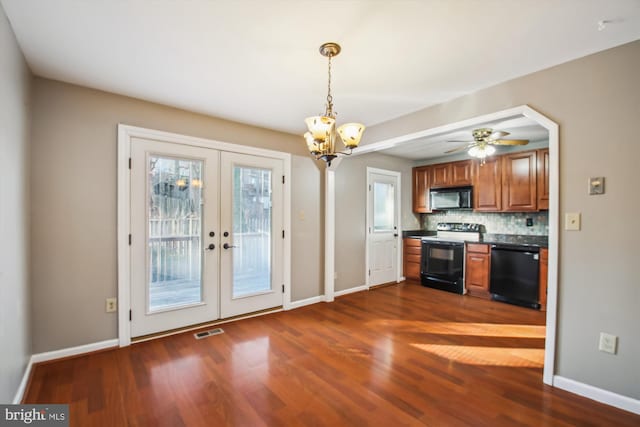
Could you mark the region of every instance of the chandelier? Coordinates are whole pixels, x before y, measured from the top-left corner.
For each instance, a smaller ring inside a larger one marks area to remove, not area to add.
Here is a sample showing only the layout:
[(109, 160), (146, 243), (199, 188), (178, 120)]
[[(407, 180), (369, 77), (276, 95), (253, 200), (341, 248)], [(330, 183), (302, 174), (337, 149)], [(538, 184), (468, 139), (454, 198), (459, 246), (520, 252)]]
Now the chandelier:
[[(320, 54), (328, 58), (328, 91), (324, 115), (315, 116), (306, 118), (305, 121), (309, 131), (304, 134), (307, 146), (311, 154), (315, 156), (317, 160), (324, 160), (329, 167), (333, 159), (341, 155), (350, 155), (353, 149), (357, 147), (361, 139), (365, 126), (359, 123), (346, 123), (336, 129), (336, 114), (333, 110), (333, 99), (331, 93), (331, 58), (340, 54), (341, 48), (337, 43), (328, 42), (321, 45), (319, 50)], [(336, 132), (340, 137), (343, 144), (348, 151), (336, 151), (336, 143), (337, 137)]]

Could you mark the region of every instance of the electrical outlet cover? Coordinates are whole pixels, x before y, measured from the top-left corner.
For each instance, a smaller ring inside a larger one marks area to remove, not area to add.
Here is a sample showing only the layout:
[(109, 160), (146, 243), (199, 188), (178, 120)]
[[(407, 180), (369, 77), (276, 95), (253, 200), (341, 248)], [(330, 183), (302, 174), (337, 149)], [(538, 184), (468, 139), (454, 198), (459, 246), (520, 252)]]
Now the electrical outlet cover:
[(565, 216), (565, 230), (574, 231), (579, 231), (581, 226), (581, 222), (580, 213), (566, 213)]
[(107, 313), (109, 313), (117, 311), (117, 299), (115, 298), (107, 298), (106, 300), (106, 304), (105, 309)]

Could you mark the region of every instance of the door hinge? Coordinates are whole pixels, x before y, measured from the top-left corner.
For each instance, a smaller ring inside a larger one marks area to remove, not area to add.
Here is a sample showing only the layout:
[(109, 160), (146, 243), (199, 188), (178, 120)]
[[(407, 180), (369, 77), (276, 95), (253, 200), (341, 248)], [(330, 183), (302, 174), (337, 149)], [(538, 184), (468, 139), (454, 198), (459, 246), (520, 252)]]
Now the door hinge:
[(129, 310), (129, 320), (132, 321), (132, 310)]
[(285, 177), (283, 174), (282, 178), (282, 182), (284, 185), (285, 181)]
[(372, 191), (372, 187), (369, 183), (369, 191)]
[(282, 237), (284, 240), (285, 236), (285, 230), (282, 230)]
[(369, 268), (368, 273), (369, 277), (371, 275), (371, 271)]
[(132, 160), (130, 157), (128, 160), (128, 168), (131, 169), (132, 167)]
[(282, 293), (286, 292), (285, 291), (285, 286), (286, 285), (282, 284)]
[(128, 244), (131, 245), (132, 243), (132, 236), (130, 233), (128, 236)]

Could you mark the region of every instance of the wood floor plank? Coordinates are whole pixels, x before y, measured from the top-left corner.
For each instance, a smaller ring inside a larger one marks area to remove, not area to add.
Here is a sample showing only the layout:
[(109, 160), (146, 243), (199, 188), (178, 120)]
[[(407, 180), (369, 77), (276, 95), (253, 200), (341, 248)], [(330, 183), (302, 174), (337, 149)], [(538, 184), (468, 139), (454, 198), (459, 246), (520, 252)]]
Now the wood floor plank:
[(224, 324), (224, 333), (196, 341), (191, 332), (140, 343), (127, 347), (35, 366), (25, 403), (69, 403), (71, 426), (392, 426), (640, 426), (640, 417), (542, 384), (545, 314), (534, 310), (425, 288), (410, 282), (340, 297), (332, 304), (320, 304)]

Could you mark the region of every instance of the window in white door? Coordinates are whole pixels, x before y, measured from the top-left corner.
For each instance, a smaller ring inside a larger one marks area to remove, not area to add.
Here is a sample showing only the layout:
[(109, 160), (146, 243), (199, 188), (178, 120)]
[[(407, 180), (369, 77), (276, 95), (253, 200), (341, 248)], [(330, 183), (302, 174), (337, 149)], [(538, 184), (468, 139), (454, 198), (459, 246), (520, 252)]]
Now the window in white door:
[(374, 206), (373, 217), (374, 232), (384, 232), (393, 231), (395, 219), (395, 193), (393, 183), (379, 182), (373, 182), (373, 202)]

